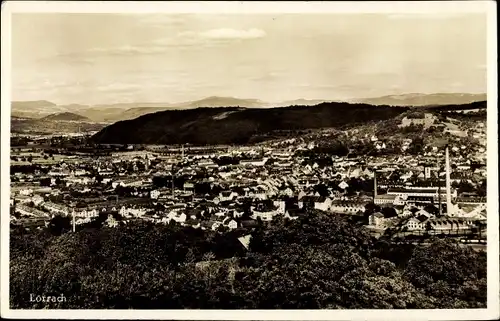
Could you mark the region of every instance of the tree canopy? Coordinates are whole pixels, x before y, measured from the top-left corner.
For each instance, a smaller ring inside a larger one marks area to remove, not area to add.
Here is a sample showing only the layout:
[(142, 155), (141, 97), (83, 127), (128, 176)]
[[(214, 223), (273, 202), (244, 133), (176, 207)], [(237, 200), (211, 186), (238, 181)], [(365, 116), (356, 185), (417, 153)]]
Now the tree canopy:
[(269, 226), (258, 226), (251, 233), (250, 247), (247, 251), (237, 239), (249, 232), (235, 230), (222, 233), (171, 224), (164, 225), (133, 221), (117, 228), (89, 226), (72, 233), (52, 233), (50, 228), (31, 231), (16, 229), (11, 232), (10, 290), (11, 308), (46, 308), (48, 303), (29, 303), (29, 293), (41, 293), (58, 296), (62, 293), (68, 298), (66, 302), (50, 303), (50, 308), (169, 309), (231, 309), (235, 308), (264, 309), (287, 308), (291, 309), (424, 308), (473, 308), (484, 307), (486, 303), (486, 256), (445, 240), (433, 240), (431, 245), (397, 245), (388, 241), (375, 239), (361, 227), (340, 216), (309, 210), (307, 214), (296, 220), (277, 217)]

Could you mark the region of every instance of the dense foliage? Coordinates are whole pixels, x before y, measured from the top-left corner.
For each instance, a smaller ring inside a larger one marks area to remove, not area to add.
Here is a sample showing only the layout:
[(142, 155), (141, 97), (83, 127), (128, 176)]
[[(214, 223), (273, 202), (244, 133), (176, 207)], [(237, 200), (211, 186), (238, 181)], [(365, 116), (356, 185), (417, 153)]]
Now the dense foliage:
[[(300, 219), (291, 221), (278, 217), (271, 225), (255, 228), (248, 252), (238, 240), (243, 232), (235, 231), (222, 234), (174, 225), (155, 225), (142, 222), (132, 223), (116, 228), (86, 228), (75, 233), (66, 233), (53, 228), (31, 231), (11, 230), (10, 300), (12, 308), (123, 308), (146, 309), (192, 308), (211, 309), (253, 308), (260, 309), (283, 308), (469, 308), (486, 307), (486, 255), (443, 240), (433, 241), (431, 245), (397, 245), (387, 241), (375, 240), (360, 227), (339, 216), (314, 212)], [(67, 302), (51, 303), (28, 302), (31, 293), (57, 296), (64, 294)]]
[(248, 143), (254, 137), (276, 131), (309, 129), (331, 127), (337, 127), (378, 120), (390, 119), (404, 112), (407, 108), (393, 108), (386, 106), (374, 106), (363, 104), (333, 103), (323, 103), (315, 106), (297, 106), (278, 108), (244, 108), (232, 107), (210, 108), (200, 108), (189, 110), (171, 110), (148, 114), (132, 120), (118, 122), (105, 128), (92, 137), (94, 142), (101, 143), (157, 144), (176, 144), (180, 143), (209, 144)]

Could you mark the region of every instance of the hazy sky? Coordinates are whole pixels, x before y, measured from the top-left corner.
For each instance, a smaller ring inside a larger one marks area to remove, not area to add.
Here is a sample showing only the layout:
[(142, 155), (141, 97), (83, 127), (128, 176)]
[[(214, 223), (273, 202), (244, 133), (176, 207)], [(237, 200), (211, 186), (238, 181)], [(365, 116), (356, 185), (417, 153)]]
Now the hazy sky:
[(388, 94), (409, 93), (461, 92), (480, 93), (486, 92), (486, 15), (478, 14), (439, 15), (435, 14), (398, 15), (376, 14), (311, 14), (261, 15), (111, 14), (12, 14), (12, 54), (13, 100), (48, 100), (61, 104), (75, 103), (90, 104), (122, 102), (175, 102), (199, 99), (209, 96), (227, 96), (275, 101), (298, 99), (341, 99), (379, 96)]

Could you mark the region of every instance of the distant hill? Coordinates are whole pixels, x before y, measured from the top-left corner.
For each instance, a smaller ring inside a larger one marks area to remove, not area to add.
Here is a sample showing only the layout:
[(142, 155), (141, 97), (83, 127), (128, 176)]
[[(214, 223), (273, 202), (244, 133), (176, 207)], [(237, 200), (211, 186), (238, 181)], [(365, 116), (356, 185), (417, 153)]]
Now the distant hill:
[(48, 108), (57, 106), (57, 105), (49, 101), (44, 100), (41, 100), (37, 101), (16, 101), (12, 102), (13, 108), (17, 108), (21, 109), (28, 108), (36, 109), (37, 108)]
[(178, 144), (182, 143), (203, 144), (212, 144), (247, 143), (259, 139), (278, 131), (284, 131), (331, 127), (336, 127), (392, 118), (404, 112), (407, 108), (392, 108), (388, 106), (382, 106), (376, 107), (365, 104), (331, 103), (324, 103), (314, 106), (299, 106), (276, 108), (243, 108), (239, 107), (211, 108), (199, 108), (195, 109), (162, 111), (142, 116), (132, 120), (121, 121), (107, 127), (93, 136), (92, 140), (97, 143), (124, 144)]
[(350, 100), (353, 102), (364, 103), (375, 105), (404, 106), (419, 106), (442, 105), (452, 105), (467, 104), (478, 101), (483, 101), (487, 100), (486, 94), (476, 94), (454, 93), (442, 93), (430, 94), (412, 93), (414, 94), (393, 95), (371, 98)]
[(292, 100), (281, 102), (282, 103), (273, 104), (272, 103), (273, 107), (278, 107), (297, 106), (312, 106), (320, 104), (326, 102), (330, 102), (332, 101), (322, 100), (314, 100), (302, 99), (298, 99), (296, 100)]
[(94, 132), (104, 128), (106, 124), (90, 122), (88, 119), (79, 115), (70, 113), (58, 113), (60, 114), (55, 114), (42, 118), (29, 118), (14, 116), (11, 117), (11, 133), (53, 134), (70, 133), (77, 133)]
[[(152, 103), (150, 102), (124, 103), (89, 105), (74, 104), (64, 105), (57, 105), (48, 101), (21, 101), (12, 103), (12, 115), (33, 118), (42, 118), (51, 114), (68, 112), (78, 114), (96, 122), (106, 122), (110, 123), (123, 120), (133, 119), (143, 115), (160, 111), (192, 109), (202, 107), (214, 108), (219, 107), (271, 108), (276, 107), (299, 106), (312, 106), (327, 102), (335, 101), (301, 99), (270, 103), (256, 99), (245, 99), (230, 97), (213, 96), (198, 100), (177, 103), (163, 102)], [(346, 102), (353, 103), (362, 103), (380, 106), (386, 105), (391, 106), (427, 106), (432, 105), (436, 106), (454, 104), (465, 104), (473, 102), (486, 100), (486, 94), (405, 94), (362, 99), (353, 99)]]
[(89, 122), (90, 120), (89, 118), (74, 113), (68, 112), (61, 112), (63, 113), (58, 113), (49, 115), (42, 118), (42, 120), (55, 121), (84, 121)]
[(456, 104), (448, 105), (431, 106), (425, 107), (425, 108), (429, 110), (436, 111), (457, 111), (478, 110), (482, 110), (486, 111), (487, 109), (487, 101), (477, 101), (470, 103), (466, 104), (462, 104), (454, 105)]
[(20, 101), (12, 102), (12, 114), (19, 117), (40, 118), (56, 113), (76, 113), (93, 121), (98, 122), (113, 122), (122, 120), (133, 119), (146, 114), (164, 110), (185, 109), (189, 109), (201, 107), (216, 107), (235, 106), (252, 108), (269, 106), (269, 104), (256, 99), (242, 99), (230, 97), (224, 97), (212, 96), (200, 100), (175, 103), (160, 102), (154, 103), (149, 102), (141, 103), (122, 103), (110, 104), (88, 105), (75, 104), (63, 105), (57, 105), (51, 102), (45, 101)]
[(201, 107), (223, 107), (227, 106), (240, 107), (255, 108), (264, 107), (268, 105), (268, 103), (261, 101), (257, 99), (242, 99), (230, 97), (223, 97), (214, 96), (195, 101), (182, 103), (178, 104), (173, 104), (172, 107), (194, 108)]
[(54, 113), (66, 111), (64, 110), (66, 109), (51, 102), (43, 100), (39, 101), (13, 101), (11, 104), (11, 111), (13, 115), (21, 115), (33, 118), (38, 118)]
[(125, 120), (137, 118), (143, 115), (160, 111), (173, 110), (180, 110), (197, 108), (202, 107), (207, 108), (224, 107), (228, 106), (233, 107), (238, 107), (257, 108), (266, 107), (267, 103), (261, 101), (256, 99), (241, 99), (229, 97), (219, 97), (213, 96), (200, 100), (189, 102), (169, 104), (157, 104), (156, 106), (153, 104), (143, 104), (142, 106), (130, 108), (117, 114), (107, 118), (106, 120)]

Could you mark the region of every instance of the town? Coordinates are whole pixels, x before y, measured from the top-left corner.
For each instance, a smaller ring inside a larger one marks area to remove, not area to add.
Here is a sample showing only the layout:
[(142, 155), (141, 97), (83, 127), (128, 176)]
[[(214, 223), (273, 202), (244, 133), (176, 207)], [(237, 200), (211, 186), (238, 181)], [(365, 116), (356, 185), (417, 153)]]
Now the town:
[[(176, 224), (221, 232), (232, 230), (247, 230), (259, 225), (272, 223), (274, 217), (281, 216), (292, 220), (305, 215), (312, 209), (336, 215), (345, 215), (360, 220), (375, 236), (384, 234), (403, 238), (418, 235), (438, 235), (482, 242), (486, 236), (486, 130), (484, 121), (475, 121), (466, 128), (441, 128), (447, 135), (448, 143), (424, 146), (418, 155), (403, 153), (416, 143), (410, 139), (402, 139), (399, 154), (385, 154), (384, 150), (395, 142), (358, 128), (346, 130), (320, 130), (309, 134), (308, 139), (289, 138), (246, 146), (226, 146), (102, 145), (85, 153), (85, 136), (34, 136), (12, 137), (17, 142), (11, 146), (11, 224), (31, 229), (45, 227), (54, 216), (70, 217), (73, 231), (101, 216), (109, 227), (117, 227), (134, 220), (145, 220), (159, 224)], [(361, 155), (326, 155), (317, 153), (318, 140), (332, 140), (340, 135), (347, 137), (352, 144), (356, 140), (372, 146), (376, 153)], [(437, 121), (432, 113), (416, 117), (404, 117), (398, 127), (419, 126), (427, 128)], [(462, 139), (471, 137), (480, 143), (467, 147)]]

